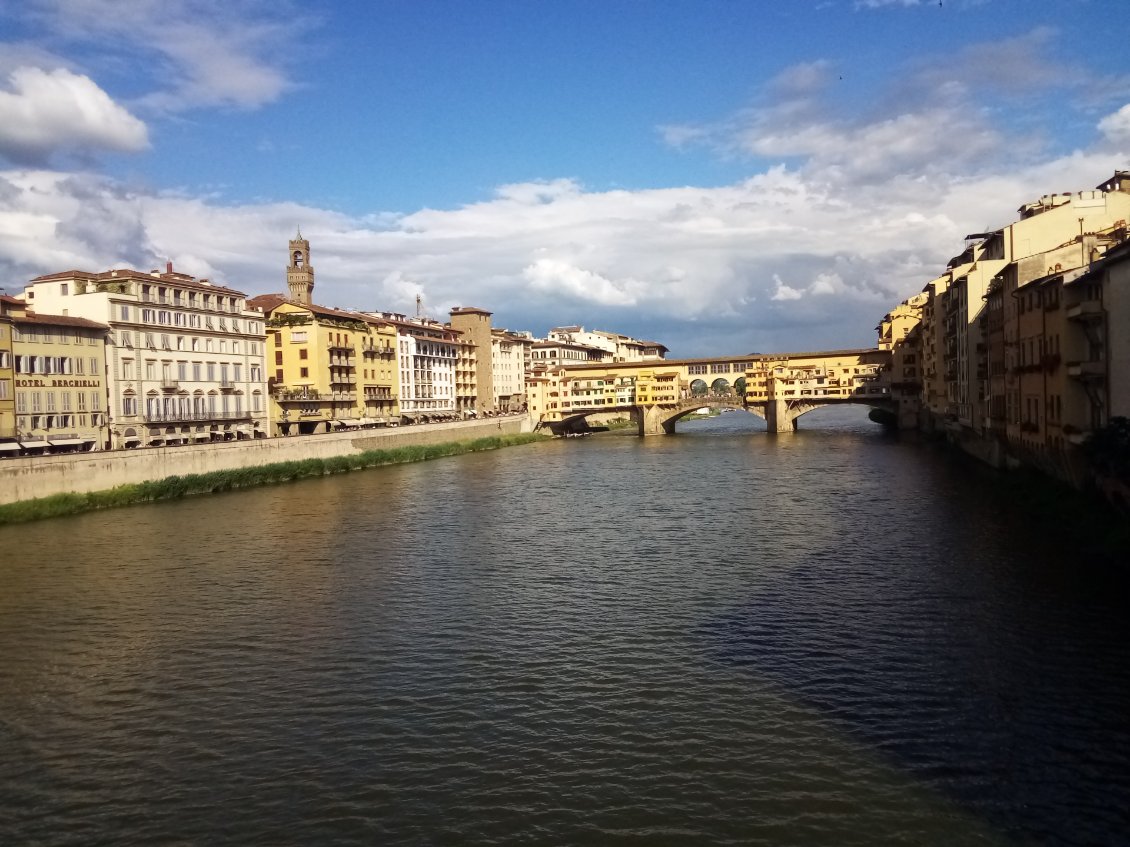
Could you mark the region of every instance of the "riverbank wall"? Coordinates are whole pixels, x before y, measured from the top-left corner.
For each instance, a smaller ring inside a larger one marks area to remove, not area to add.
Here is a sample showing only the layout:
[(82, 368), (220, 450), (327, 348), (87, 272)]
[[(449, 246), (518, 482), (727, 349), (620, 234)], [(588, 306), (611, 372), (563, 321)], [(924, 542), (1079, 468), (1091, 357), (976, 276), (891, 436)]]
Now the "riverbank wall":
[(377, 429), (210, 444), (146, 448), (0, 460), (0, 505), (71, 493), (87, 493), (181, 476), (256, 467), (275, 463), (346, 456), (366, 451), (429, 445), (532, 432), (532, 423), (525, 415), (474, 421), (458, 421), (385, 429)]

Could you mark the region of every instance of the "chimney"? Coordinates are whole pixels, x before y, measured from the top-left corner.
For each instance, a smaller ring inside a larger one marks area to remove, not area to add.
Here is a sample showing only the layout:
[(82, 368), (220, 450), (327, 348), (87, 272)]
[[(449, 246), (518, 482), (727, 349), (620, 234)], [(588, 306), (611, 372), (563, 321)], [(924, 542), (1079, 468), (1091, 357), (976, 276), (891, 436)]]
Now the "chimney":
[(171, 274), (173, 273), (173, 264), (171, 260), (168, 260), (166, 264), (166, 273)]

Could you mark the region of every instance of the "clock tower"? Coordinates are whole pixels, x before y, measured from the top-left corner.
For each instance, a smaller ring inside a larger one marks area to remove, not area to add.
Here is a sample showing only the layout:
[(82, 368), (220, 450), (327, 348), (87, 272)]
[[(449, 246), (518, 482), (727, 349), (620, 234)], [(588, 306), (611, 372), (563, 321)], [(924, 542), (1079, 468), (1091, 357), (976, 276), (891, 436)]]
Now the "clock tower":
[(310, 248), (309, 241), (303, 238), (299, 227), (295, 238), (289, 241), (289, 264), (287, 270), (287, 281), (290, 299), (306, 305), (310, 305), (314, 281), (314, 269), (310, 263)]

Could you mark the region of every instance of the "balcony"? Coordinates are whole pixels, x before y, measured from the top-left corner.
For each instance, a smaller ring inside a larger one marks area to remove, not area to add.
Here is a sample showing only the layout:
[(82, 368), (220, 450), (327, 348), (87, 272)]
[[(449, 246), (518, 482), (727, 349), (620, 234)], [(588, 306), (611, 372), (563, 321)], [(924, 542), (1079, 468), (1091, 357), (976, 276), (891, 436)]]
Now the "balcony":
[(1084, 322), (1091, 321), (1097, 321), (1103, 318), (1104, 312), (1101, 301), (1095, 300), (1086, 300), (1070, 307), (1066, 311), (1066, 317), (1070, 320), (1080, 321)]
[(189, 411), (181, 412), (171, 411), (167, 412), (144, 413), (139, 416), (145, 423), (180, 423), (206, 421), (249, 420), (252, 416), (250, 411), (231, 412), (213, 411), (205, 411), (201, 412)]
[(235, 381), (228, 379), (221, 379), (219, 386), (221, 391), (225, 393), (230, 393), (234, 391), (236, 387)]
[(1082, 362), (1071, 362), (1067, 363), (1067, 373), (1069, 377), (1082, 381), (1100, 381), (1104, 379), (1106, 374), (1106, 370), (1105, 363), (1101, 361), (1086, 361)]
[(289, 390), (283, 389), (277, 392), (276, 399), (280, 404), (285, 403), (300, 403), (314, 401), (321, 399), (320, 393), (315, 389), (301, 388)]
[(355, 345), (343, 342), (336, 342), (331, 340), (327, 344), (327, 349), (331, 351), (343, 351), (352, 352), (356, 349)]
[(176, 392), (179, 388), (179, 380), (166, 378), (161, 380), (161, 389), (165, 392)]

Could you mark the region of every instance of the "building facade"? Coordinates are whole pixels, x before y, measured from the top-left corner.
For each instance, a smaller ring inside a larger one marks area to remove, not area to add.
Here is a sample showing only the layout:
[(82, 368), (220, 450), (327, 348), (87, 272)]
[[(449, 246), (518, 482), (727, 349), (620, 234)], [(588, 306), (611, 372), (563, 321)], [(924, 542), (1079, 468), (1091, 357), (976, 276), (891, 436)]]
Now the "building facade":
[(272, 403), (273, 434), (282, 436), (323, 433), (345, 428), (383, 426), (399, 423), (399, 388), (396, 361), (396, 333), (390, 324), (357, 312), (331, 309), (274, 295), (262, 295), (251, 300), (253, 306), (262, 310), (266, 323), (270, 394)]
[(265, 329), (262, 312), (249, 308), (242, 292), (174, 271), (170, 263), (164, 272), (117, 269), (96, 273), (69, 271), (34, 278), (22, 295), (30, 310), (79, 317), (109, 326), (106, 356), (110, 446), (116, 449), (267, 437), (269, 429), (266, 376), (264, 366)]
[(41, 314), (32, 311), (20, 302), (7, 298), (0, 306), (6, 319), (0, 326), (10, 338), (10, 359), (15, 405), (15, 414), (11, 429), (0, 432), (0, 451), (6, 456), (101, 450), (107, 447), (106, 385), (105, 366), (107, 326), (78, 317)]

